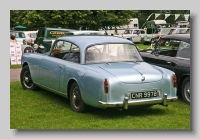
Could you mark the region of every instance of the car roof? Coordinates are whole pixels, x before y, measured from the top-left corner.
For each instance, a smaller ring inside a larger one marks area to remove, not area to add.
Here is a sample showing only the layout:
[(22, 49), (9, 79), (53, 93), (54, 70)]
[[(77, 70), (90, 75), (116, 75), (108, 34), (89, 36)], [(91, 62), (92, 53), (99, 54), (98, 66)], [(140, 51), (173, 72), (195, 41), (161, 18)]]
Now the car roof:
[(85, 48), (90, 45), (96, 44), (109, 43), (125, 43), (134, 44), (131, 41), (126, 39), (115, 36), (101, 35), (74, 35), (70, 36), (64, 36), (57, 39), (58, 40), (63, 40), (68, 41), (78, 46), (85, 47)]
[(10, 31), (10, 33), (14, 33), (23, 32), (25, 31)]
[(169, 35), (166, 35), (161, 38), (177, 39), (188, 43), (190, 43), (190, 34), (173, 34)]
[(51, 30), (62, 31), (77, 31), (79, 30), (71, 29), (60, 28), (56, 28), (44, 27), (40, 27), (47, 30)]

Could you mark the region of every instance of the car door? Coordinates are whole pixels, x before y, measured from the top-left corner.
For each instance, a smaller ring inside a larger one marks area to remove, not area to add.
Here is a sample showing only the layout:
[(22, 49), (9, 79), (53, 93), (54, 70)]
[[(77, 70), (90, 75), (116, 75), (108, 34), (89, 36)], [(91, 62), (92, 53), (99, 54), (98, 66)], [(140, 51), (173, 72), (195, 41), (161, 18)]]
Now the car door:
[(41, 84), (51, 89), (58, 91), (60, 91), (60, 81), (62, 80), (63, 76), (63, 72), (65, 69), (68, 61), (64, 60), (63, 58), (65, 54), (69, 53), (70, 46), (71, 42), (70, 44), (69, 42), (67, 46), (65, 42), (64, 44), (64, 41), (56, 41), (53, 46), (53, 48), (49, 55), (50, 56), (45, 57), (41, 62), (40, 71), (40, 78)]
[(140, 42), (141, 39), (140, 34), (140, 30), (134, 30), (133, 33), (134, 37), (133, 42)]
[[(179, 40), (169, 39), (160, 39), (159, 42), (160, 40), (159, 46), (155, 47), (153, 52), (146, 57), (144, 57), (144, 60), (149, 63), (155, 65), (166, 68), (170, 70), (174, 71), (174, 67), (176, 66), (176, 56), (177, 52), (180, 42)], [(169, 43), (170, 41), (170, 45)]]

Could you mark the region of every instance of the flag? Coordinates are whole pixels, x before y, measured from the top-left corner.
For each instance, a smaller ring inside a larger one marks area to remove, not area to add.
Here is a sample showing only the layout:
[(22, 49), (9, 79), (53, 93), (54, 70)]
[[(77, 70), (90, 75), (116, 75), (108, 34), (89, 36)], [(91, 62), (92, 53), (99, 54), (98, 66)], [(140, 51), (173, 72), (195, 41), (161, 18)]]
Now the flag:
[(175, 20), (181, 15), (179, 14), (175, 14)]
[(171, 15), (169, 14), (165, 14), (165, 19)]
[(185, 20), (186, 21), (188, 21), (189, 15), (190, 14), (184, 14)]
[(155, 20), (159, 15), (161, 14), (155, 14)]

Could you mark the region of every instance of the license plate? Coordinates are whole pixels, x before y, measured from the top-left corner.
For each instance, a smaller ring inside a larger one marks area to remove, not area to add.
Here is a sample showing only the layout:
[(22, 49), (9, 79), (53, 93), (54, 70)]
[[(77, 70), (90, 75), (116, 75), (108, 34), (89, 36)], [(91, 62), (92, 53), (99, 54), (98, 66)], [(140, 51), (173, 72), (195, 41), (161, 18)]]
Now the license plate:
[(146, 98), (157, 97), (161, 94), (157, 91), (149, 91), (147, 92), (141, 92), (131, 93), (131, 98), (133, 99)]

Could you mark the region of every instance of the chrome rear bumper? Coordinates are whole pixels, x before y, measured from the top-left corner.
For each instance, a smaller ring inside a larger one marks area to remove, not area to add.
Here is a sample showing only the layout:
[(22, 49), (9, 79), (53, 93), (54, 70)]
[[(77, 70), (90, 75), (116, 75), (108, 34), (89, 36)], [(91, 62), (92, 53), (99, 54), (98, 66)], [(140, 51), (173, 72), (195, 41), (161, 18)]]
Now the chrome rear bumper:
[(123, 107), (124, 109), (128, 109), (129, 106), (133, 106), (148, 105), (154, 105), (159, 104), (164, 106), (168, 106), (167, 102), (177, 100), (178, 98), (177, 96), (173, 97), (167, 97), (167, 94), (165, 94), (164, 93), (163, 98), (152, 99), (148, 100), (139, 100), (129, 101), (129, 97), (125, 96), (127, 97), (125, 97), (123, 102), (105, 102), (99, 101), (98, 104), (99, 102), (99, 106), (110, 108), (118, 108)]

